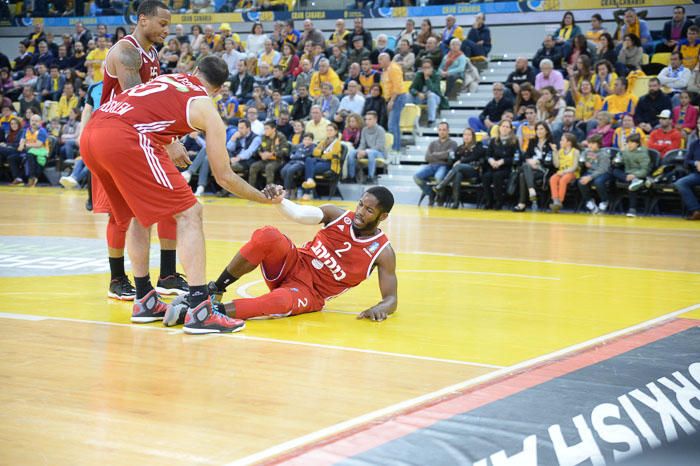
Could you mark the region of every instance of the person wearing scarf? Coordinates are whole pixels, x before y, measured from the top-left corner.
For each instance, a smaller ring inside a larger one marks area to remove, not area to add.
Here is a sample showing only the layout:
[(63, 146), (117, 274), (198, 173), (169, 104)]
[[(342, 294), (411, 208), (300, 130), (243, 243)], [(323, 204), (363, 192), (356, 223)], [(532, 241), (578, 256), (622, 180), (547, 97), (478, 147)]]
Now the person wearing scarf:
[(453, 39), (459, 39), (461, 47), (461, 41), (464, 40), (464, 33), (461, 27), (456, 25), (456, 18), (452, 15), (448, 15), (446, 18), (446, 25), (441, 37), (441, 42), (440, 47), (443, 54), (447, 54), (450, 47), (450, 44)]
[(459, 78), (463, 78), (465, 68), (467, 63), (467, 59), (460, 49), (461, 45), (461, 41), (455, 38), (450, 42), (449, 51), (443, 59), (439, 67), (440, 75), (446, 82), (446, 91), (445, 93), (448, 98), (452, 97), (456, 97), (456, 83)]
[(661, 70), (657, 77), (663, 87), (664, 86), (672, 89), (674, 94), (678, 94), (682, 91), (687, 89), (689, 83), (691, 78), (691, 74), (690, 70), (684, 67), (682, 63), (680, 54), (677, 52), (673, 52), (670, 57), (670, 62), (668, 66)]

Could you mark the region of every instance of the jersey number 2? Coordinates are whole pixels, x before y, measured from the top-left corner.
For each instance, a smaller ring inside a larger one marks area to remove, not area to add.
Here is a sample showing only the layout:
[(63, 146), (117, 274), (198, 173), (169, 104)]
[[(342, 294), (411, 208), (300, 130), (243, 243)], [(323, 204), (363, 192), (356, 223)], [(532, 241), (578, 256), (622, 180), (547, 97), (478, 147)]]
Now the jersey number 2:
[(342, 257), (342, 253), (346, 252), (350, 250), (352, 246), (351, 243), (347, 242), (344, 242), (344, 248), (338, 249), (334, 251), (335, 253), (338, 257)]
[(127, 95), (134, 97), (141, 97), (164, 91), (168, 88), (168, 84), (174, 86), (177, 90), (185, 92), (190, 91), (187, 87), (173, 79), (167, 76), (160, 76), (149, 82), (139, 85), (132, 88), (127, 91)]

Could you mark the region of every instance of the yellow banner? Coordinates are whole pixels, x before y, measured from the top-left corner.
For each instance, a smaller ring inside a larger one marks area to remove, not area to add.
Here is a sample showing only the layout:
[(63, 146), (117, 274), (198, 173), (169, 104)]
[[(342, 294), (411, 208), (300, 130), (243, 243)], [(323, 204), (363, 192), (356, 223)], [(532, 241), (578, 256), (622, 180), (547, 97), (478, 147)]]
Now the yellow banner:
[(241, 13), (212, 13), (210, 14), (176, 14), (172, 15), (171, 22), (174, 24), (201, 24), (228, 23), (240, 23), (245, 22)]
[(637, 8), (660, 6), (685, 5), (689, 5), (693, 4), (692, 0), (559, 0), (558, 9), (563, 10), (595, 9), (608, 8), (612, 9)]

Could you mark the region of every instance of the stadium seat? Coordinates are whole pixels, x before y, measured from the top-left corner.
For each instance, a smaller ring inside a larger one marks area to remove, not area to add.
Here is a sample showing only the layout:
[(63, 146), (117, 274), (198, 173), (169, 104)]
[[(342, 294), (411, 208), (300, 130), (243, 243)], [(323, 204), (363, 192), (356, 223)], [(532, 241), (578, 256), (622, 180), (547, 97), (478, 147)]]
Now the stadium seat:
[[(420, 106), (413, 104), (406, 104), (401, 113), (400, 124), (400, 130), (402, 134), (411, 134), (406, 138), (402, 138), (402, 143), (407, 144), (414, 144), (421, 115), (421, 110)], [(395, 164), (398, 163), (397, 159), (396, 161), (391, 162)]]
[[(326, 172), (315, 176), (314, 179), (317, 185), (314, 189), (315, 198), (319, 198), (316, 191), (320, 185), (328, 188), (328, 198), (329, 200), (337, 194), (341, 200), (345, 200), (338, 186), (340, 179), (340, 174), (336, 174), (330, 170)], [(348, 149), (346, 145), (341, 145), (341, 152), (340, 167), (343, 167), (348, 153)]]
[(656, 76), (638, 76), (633, 82), (630, 91), (632, 94), (639, 98), (645, 95), (649, 92), (648, 86), (649, 80)]
[(670, 62), (670, 59), (671, 53), (655, 53), (651, 58), (649, 63), (658, 64), (665, 65), (663, 66), (668, 66)]

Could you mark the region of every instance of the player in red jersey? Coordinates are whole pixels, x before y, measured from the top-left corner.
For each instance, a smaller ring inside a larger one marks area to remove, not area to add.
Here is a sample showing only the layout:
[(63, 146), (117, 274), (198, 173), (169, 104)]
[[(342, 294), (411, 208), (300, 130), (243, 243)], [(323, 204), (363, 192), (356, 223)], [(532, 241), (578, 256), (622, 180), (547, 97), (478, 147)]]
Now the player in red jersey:
[(84, 161), (92, 173), (102, 184), (117, 222), (131, 221), (127, 236), (127, 248), (134, 272), (136, 294), (131, 321), (136, 322), (150, 322), (162, 320), (169, 306), (161, 301), (148, 276), (151, 225), (174, 215), (177, 222), (178, 254), (190, 282), (189, 299), (191, 308), (187, 314), (185, 329), (187, 333), (231, 332), (243, 329), (244, 322), (214, 312), (207, 291), (205, 276), (205, 250), (202, 223), (202, 208), (174, 164), (185, 162), (164, 149), (172, 140), (194, 131), (205, 132), (209, 165), (218, 184), (240, 197), (264, 203), (279, 203), (282, 196), (268, 197), (248, 184), (232, 172), (226, 147), (226, 129), (211, 98), (228, 78), (228, 67), (220, 57), (209, 56), (202, 59), (192, 75), (178, 74), (160, 76), (149, 82), (129, 89), (97, 109), (81, 135)]
[[(162, 44), (168, 34), (170, 21), (170, 13), (166, 5), (160, 1), (146, 0), (141, 2), (137, 11), (138, 22), (133, 34), (122, 38), (109, 50), (105, 60), (103, 86), (99, 105), (103, 105), (124, 90), (149, 81), (161, 74), (157, 50), (153, 44)], [(110, 214), (106, 233), (111, 274), (110, 286), (108, 296), (116, 299), (133, 300), (135, 295), (133, 286), (126, 275), (124, 267), (124, 252), (125, 240), (129, 223), (117, 224), (114, 216)], [(161, 271), (156, 288), (160, 294), (185, 294), (188, 290), (187, 282), (176, 270), (176, 221), (172, 218), (168, 218), (158, 223), (158, 233), (161, 249)], [(110, 213), (109, 203), (100, 182), (92, 180), (93, 209), (95, 213)], [(168, 146), (169, 151), (185, 153), (180, 143), (176, 143)]]
[[(388, 217), (394, 202), (392, 193), (386, 187), (376, 186), (367, 190), (362, 196), (354, 212), (344, 210), (336, 206), (326, 205), (319, 207), (298, 205), (285, 199), (278, 207), (287, 218), (303, 224), (325, 224), (313, 240), (298, 248), (276, 228), (269, 226), (256, 230), (251, 239), (234, 257), (217, 281), (209, 284), (209, 292), (218, 299), (230, 284), (259, 267), (271, 292), (256, 298), (236, 299), (229, 303), (219, 304), (216, 308), (239, 320), (261, 317), (282, 317), (323, 310), (326, 301), (356, 286), (369, 277), (375, 266), (379, 273), (379, 283), (382, 299), (378, 304), (360, 313), (358, 317), (381, 322), (397, 309), (397, 278), (395, 273), (396, 257), (387, 237), (377, 226)], [(164, 320), (165, 326), (178, 324), (177, 312), (185, 297), (174, 300), (170, 311)], [(278, 187), (269, 187), (264, 190), (270, 195), (277, 193)]]

